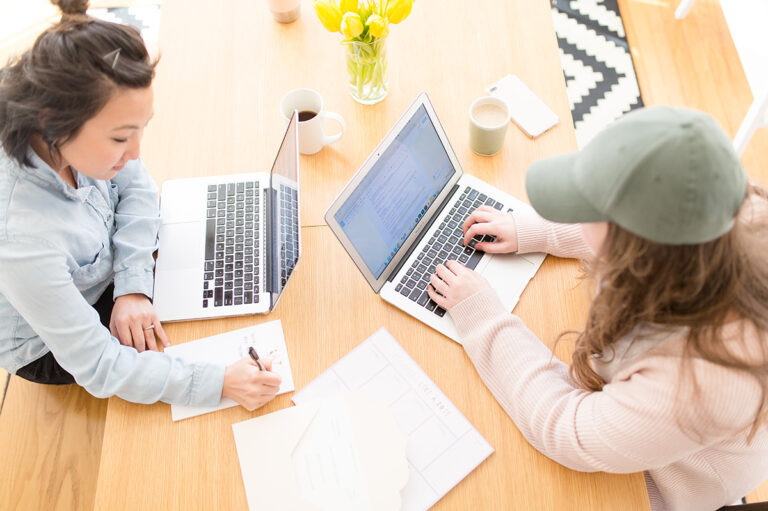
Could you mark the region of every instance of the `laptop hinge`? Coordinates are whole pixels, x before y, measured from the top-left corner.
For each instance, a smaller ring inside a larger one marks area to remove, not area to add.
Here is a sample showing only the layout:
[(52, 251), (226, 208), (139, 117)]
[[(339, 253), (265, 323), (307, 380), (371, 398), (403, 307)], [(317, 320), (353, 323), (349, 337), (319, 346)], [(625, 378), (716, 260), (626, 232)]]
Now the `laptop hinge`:
[[(448, 195), (442, 203), (437, 211), (433, 214), (428, 223), (422, 232), (426, 234), (429, 230), (434, 222), (439, 217), (443, 210), (451, 200), (454, 195), (459, 188), (458, 182), (453, 187)], [(409, 258), (416, 247), (419, 243), (415, 242), (410, 247), (402, 259), (401, 259), (396, 267), (387, 280), (388, 282), (392, 282), (401, 269), (402, 267)]]
[(265, 275), (263, 276), (266, 291), (270, 293), (274, 293), (274, 287), (272, 278), (273, 274), (273, 265), (274, 255), (272, 251), (273, 245), (273, 235), (272, 231), (273, 225), (273, 220), (272, 215), (274, 209), (271, 202), (272, 198), (270, 193), (271, 189), (271, 185), (263, 190), (264, 212), (263, 218), (264, 220), (265, 246), (260, 249), (265, 262)]

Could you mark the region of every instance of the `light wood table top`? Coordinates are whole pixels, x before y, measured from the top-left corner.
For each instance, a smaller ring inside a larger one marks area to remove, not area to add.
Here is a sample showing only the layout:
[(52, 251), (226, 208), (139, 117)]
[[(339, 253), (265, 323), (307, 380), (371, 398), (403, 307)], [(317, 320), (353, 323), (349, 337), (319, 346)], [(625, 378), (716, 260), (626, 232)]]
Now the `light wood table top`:
[(94, 398), (78, 385), (39, 385), (13, 375), (8, 385), (0, 420), (0, 510), (92, 510), (97, 485), (96, 470), (99, 464), (100, 449), (102, 444), (107, 401)]
[[(234, 0), (219, 3), (167, 0), (163, 6), (159, 41), (161, 56), (155, 83), (155, 116), (146, 130), (142, 150), (143, 159), (158, 183), (173, 178), (270, 170), (284, 127), (279, 111), (280, 99), (291, 89), (303, 87), (313, 88), (322, 95), (325, 109), (343, 115), (347, 128), (343, 138), (314, 155), (300, 157), (303, 190), (302, 225), (324, 225), (323, 212), (421, 90), (427, 92), (465, 172), (475, 175), (521, 198), (525, 197), (523, 174), (530, 162), (577, 148), (550, 12), (546, 1), (503, 1), (419, 0), (407, 20), (392, 27), (388, 39), (390, 95), (374, 107), (359, 105), (349, 95), (342, 35), (327, 33), (316, 17), (309, 0), (304, 0), (301, 18), (287, 26), (274, 22), (263, 0)], [(560, 124), (534, 142), (511, 124), (502, 153), (492, 157), (476, 156), (469, 148), (468, 108), (473, 100), (485, 94), (485, 88), (510, 72), (519, 75), (562, 119)], [(328, 122), (328, 133), (336, 132), (336, 123)]]
[[(418, 0), (409, 19), (394, 27), (389, 38), (390, 94), (381, 104), (365, 107), (354, 103), (347, 91), (344, 58), (339, 35), (324, 31), (307, 0), (303, 2), (301, 19), (287, 26), (273, 22), (264, 2), (248, 0), (212, 4), (200, 1), (164, 0), (160, 38), (161, 60), (156, 81), (155, 118), (147, 130), (142, 154), (155, 180), (269, 169), (283, 129), (277, 106), (284, 92), (297, 87), (313, 87), (324, 96), (326, 109), (340, 113), (348, 124), (343, 139), (313, 156), (301, 156), (303, 257), (277, 309), (269, 315), (173, 324), (165, 326), (175, 344), (280, 318), (298, 390), (384, 325), (497, 451), (437, 504), (436, 509), (649, 509), (642, 475), (585, 474), (571, 471), (544, 457), (528, 444), (482, 382), (460, 346), (384, 302), (373, 293), (322, 220), (323, 211), (394, 122), (422, 89), (427, 90), (464, 170), (524, 199), (524, 170), (533, 160), (576, 149), (548, 1), (504, 0), (471, 3), (460, 0)], [(113, 397), (109, 401), (94, 509), (248, 509), (230, 424), (290, 406), (290, 393), (251, 413), (237, 407), (173, 424), (168, 404), (136, 405)], [(533, 142), (511, 125), (503, 152), (491, 158), (476, 156), (468, 148), (468, 107), (486, 86), (511, 71), (517, 74), (561, 116), (561, 124)], [(577, 286), (578, 264), (549, 257), (524, 293), (515, 311), (550, 346), (561, 331), (582, 326), (589, 298), (587, 286)], [(555, 354), (568, 361), (569, 344), (561, 342)]]

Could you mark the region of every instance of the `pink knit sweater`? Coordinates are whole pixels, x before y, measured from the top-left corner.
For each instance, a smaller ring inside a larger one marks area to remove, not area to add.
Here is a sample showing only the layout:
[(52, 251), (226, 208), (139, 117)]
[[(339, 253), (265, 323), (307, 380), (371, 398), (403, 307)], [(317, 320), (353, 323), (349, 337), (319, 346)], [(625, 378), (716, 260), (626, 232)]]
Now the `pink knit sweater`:
[[(685, 329), (663, 330), (648, 324), (615, 343), (615, 357), (594, 367), (608, 383), (598, 393), (579, 389), (568, 374), (568, 366), (552, 356), (551, 352), (518, 317), (505, 310), (493, 290), (485, 290), (466, 299), (449, 311), (461, 335), (462, 343), (482, 379), (530, 443), (546, 456), (574, 470), (625, 473), (644, 471), (652, 510), (711, 510), (736, 501), (768, 478), (768, 428), (763, 427), (749, 444), (746, 437), (760, 403), (761, 389), (753, 378), (696, 358), (690, 365), (700, 389), (695, 398), (686, 374), (681, 371), (680, 358), (685, 341)], [(582, 238), (579, 225), (554, 224), (539, 217), (531, 208), (515, 212), (520, 253), (544, 252), (563, 257), (589, 257), (592, 253)], [(733, 322), (725, 327), (725, 342), (744, 341), (755, 349), (759, 340), (755, 331)]]

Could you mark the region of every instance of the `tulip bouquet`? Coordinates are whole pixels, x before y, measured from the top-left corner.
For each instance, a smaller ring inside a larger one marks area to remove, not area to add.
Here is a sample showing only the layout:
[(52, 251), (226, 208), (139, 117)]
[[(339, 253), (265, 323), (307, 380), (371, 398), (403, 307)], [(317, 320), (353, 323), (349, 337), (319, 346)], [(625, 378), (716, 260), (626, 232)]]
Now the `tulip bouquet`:
[(382, 100), (387, 94), (388, 90), (386, 52), (385, 40), (389, 33), (389, 25), (400, 23), (410, 14), (414, 0), (314, 0), (313, 6), (323, 26), (331, 32), (340, 32), (344, 37), (343, 43), (346, 48), (346, 55), (350, 92), (355, 100), (364, 104), (373, 104)]

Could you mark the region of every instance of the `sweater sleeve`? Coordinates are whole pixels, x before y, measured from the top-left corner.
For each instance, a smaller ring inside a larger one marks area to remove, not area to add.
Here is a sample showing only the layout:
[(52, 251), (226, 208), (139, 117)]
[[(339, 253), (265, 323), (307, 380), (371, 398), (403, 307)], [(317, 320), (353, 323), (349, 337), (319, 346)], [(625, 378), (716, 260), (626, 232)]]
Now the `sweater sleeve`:
[(544, 252), (558, 257), (583, 259), (593, 256), (593, 252), (584, 239), (580, 224), (563, 224), (551, 222), (539, 216), (533, 208), (527, 205), (515, 209), (512, 213), (516, 224), (518, 240), (518, 253)]
[[(628, 473), (664, 466), (702, 449), (702, 439), (682, 429), (675, 408), (676, 386), (669, 383), (670, 367), (654, 362), (622, 379), (605, 385), (602, 391), (593, 392), (578, 388), (569, 375), (568, 366), (554, 357), (551, 351), (515, 316), (505, 311), (494, 291), (489, 289), (478, 293), (457, 304), (450, 313), (458, 328), (463, 346), (483, 381), (529, 442), (544, 455), (574, 470)], [(668, 361), (673, 366), (678, 362)]]

